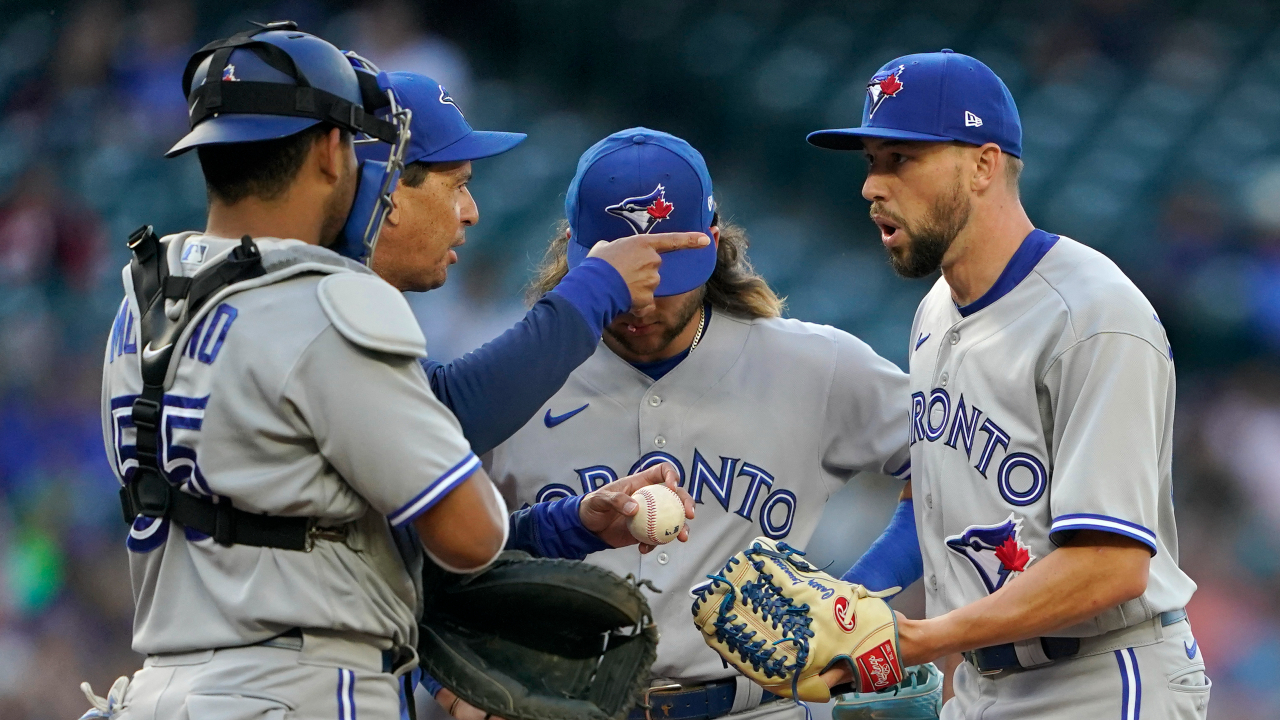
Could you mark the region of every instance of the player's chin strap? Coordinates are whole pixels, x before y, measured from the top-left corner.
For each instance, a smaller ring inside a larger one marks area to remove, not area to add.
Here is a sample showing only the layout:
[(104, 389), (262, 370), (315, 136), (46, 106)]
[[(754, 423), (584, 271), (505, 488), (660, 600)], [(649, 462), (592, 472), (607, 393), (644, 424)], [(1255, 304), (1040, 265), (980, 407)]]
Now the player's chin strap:
[(309, 550), (314, 537), (327, 537), (337, 530), (317, 528), (311, 518), (266, 516), (237, 510), (227, 498), (214, 499), (184, 492), (166, 478), (159, 444), (164, 415), (165, 383), (177, 343), (186, 327), (210, 298), (229, 285), (265, 275), (258, 246), (247, 235), (225, 259), (192, 277), (171, 276), (164, 248), (150, 226), (143, 226), (130, 235), (128, 246), (134, 253), (130, 270), (141, 319), (139, 324), (140, 358), (143, 391), (133, 402), (131, 418), (136, 430), (136, 469), (126, 477), (120, 495), (125, 522), (132, 525), (138, 516), (167, 519), (209, 536), (222, 545), (240, 544), (296, 550)]
[[(356, 70), (360, 83), (366, 109), (370, 112), (384, 112), (394, 130), (394, 138), (386, 161), (364, 160), (359, 163), (355, 197), (350, 213), (337, 242), (331, 249), (348, 258), (370, 265), (381, 229), (392, 206), (391, 198), (404, 167), (403, 161), (410, 137), (411, 110), (399, 104), (386, 73), (382, 72), (372, 63), (353, 52), (347, 51), (346, 55)], [(367, 134), (362, 138), (357, 138), (356, 142), (361, 145), (377, 144), (381, 138)]]

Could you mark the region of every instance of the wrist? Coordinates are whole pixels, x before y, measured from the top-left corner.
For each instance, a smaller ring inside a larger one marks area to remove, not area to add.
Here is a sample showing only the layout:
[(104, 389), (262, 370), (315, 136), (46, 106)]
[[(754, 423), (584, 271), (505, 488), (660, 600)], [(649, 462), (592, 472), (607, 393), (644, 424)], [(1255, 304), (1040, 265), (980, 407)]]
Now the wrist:
[(904, 667), (918, 665), (933, 661), (949, 653), (945, 637), (946, 623), (939, 621), (946, 616), (933, 619), (912, 620), (900, 616), (898, 622), (898, 643), (901, 663)]

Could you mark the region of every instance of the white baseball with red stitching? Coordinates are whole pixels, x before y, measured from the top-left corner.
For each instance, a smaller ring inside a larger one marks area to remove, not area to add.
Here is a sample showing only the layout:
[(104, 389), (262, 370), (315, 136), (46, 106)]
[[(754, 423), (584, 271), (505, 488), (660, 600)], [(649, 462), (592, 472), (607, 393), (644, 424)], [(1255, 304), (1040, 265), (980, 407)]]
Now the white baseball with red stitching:
[(639, 541), (653, 545), (665, 544), (674, 540), (685, 526), (685, 513), (683, 504), (677, 493), (663, 485), (652, 485), (641, 488), (630, 497), (639, 505), (636, 515), (632, 516), (629, 525), (630, 532)]

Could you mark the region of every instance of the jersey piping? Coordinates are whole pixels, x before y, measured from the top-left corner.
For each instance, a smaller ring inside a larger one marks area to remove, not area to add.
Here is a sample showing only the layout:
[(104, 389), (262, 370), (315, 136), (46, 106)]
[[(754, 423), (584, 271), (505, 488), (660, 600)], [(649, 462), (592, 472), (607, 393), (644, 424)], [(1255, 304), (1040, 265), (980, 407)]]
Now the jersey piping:
[(991, 305), (1015, 288), (1029, 275), (1044, 256), (1056, 243), (1059, 237), (1038, 229), (1034, 229), (1024, 239), (991, 288), (979, 299), (965, 306), (955, 306), (962, 317), (967, 317)]

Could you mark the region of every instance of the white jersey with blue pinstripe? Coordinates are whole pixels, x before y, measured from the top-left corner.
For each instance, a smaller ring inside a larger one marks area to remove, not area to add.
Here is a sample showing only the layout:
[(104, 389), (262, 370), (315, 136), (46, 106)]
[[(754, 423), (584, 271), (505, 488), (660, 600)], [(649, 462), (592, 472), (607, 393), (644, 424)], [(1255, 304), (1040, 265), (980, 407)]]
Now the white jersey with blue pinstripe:
[[(331, 254), (331, 263), (293, 263), (215, 296), (179, 339), (165, 399), (160, 444), (164, 476), (187, 493), (222, 499), (247, 512), (320, 518), (323, 525), (350, 525), (346, 542), (320, 541), (308, 552), (216, 544), (211, 538), (161, 519), (136, 518), (127, 539), (136, 604), (133, 648), (141, 653), (168, 653), (251, 644), (295, 627), (351, 631), (406, 644), (416, 643), (417, 590), (392, 540), (389, 526), (409, 523), (480, 467), (455, 418), (433, 395), (417, 358), (426, 351), (405, 346), (401, 352), (374, 352), (348, 338), (359, 333), (347, 325), (361, 318), (413, 318), (402, 297), (389, 286), (367, 288), (363, 313), (334, 314), (323, 307), (322, 281), (339, 273), (359, 273)], [(115, 471), (122, 480), (136, 469), (131, 404), (141, 389), (137, 303), (126, 267), (126, 293), (105, 355), (102, 406), (105, 443)], [(211, 266), (238, 242), (188, 233), (166, 240), (171, 272), (189, 274)], [(279, 253), (328, 253), (299, 242), (258, 240), (268, 268)], [(359, 282), (386, 284), (367, 274)]]
[(1037, 231), (1028, 236), (990, 293), (971, 305), (958, 309), (943, 278), (919, 305), (911, 336), (910, 378), (913, 398), (911, 447), (914, 503), (923, 555), (928, 616), (936, 616), (978, 600), (1000, 588), (1080, 529), (1099, 530), (1123, 535), (1145, 544), (1153, 555), (1146, 593), (1140, 598), (1054, 635), (1089, 636), (1137, 623), (1158, 613), (1183, 608), (1196, 586), (1180, 569), (1171, 490), (1171, 453), (1175, 390), (1174, 364), (1164, 330), (1147, 299), (1108, 258), (1078, 242)]

